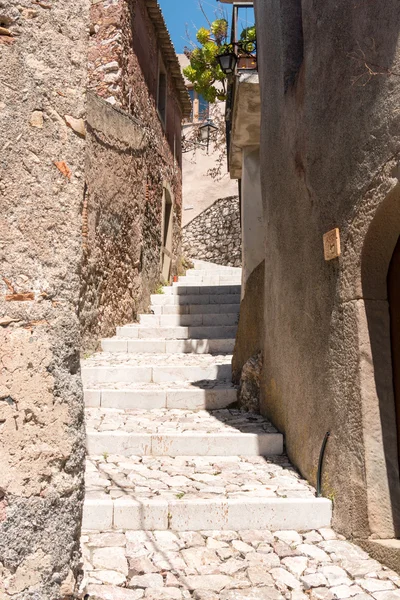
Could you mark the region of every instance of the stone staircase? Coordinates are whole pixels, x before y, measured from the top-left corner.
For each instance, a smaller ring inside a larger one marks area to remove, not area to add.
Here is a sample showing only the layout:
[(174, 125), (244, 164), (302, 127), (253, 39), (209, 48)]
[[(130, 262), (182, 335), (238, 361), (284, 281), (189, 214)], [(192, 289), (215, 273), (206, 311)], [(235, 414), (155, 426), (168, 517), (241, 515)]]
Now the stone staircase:
[[(330, 527), (331, 501), (315, 497), (315, 492), (295, 471), (283, 453), (283, 436), (263, 417), (229, 408), (236, 400), (236, 390), (231, 381), (231, 361), (240, 304), (240, 270), (196, 261), (195, 266), (176, 284), (151, 297), (151, 314), (141, 315), (139, 323), (118, 328), (116, 337), (102, 341), (103, 351), (83, 361), (82, 370), (85, 392), (88, 454), (83, 529), (83, 538), (90, 598), (203, 598), (212, 600), (216, 596), (198, 595), (202, 585), (215, 593), (216, 589), (198, 581), (195, 586), (184, 578), (201, 576), (201, 571), (170, 554), (177, 549), (169, 536), (181, 536), (184, 540), (180, 549), (189, 548), (187, 540), (214, 539), (212, 531), (238, 540), (251, 529), (264, 539), (268, 531), (298, 530), (303, 532)], [(161, 551), (154, 546), (156, 537), (170, 540), (162, 569), (150, 563)], [(133, 560), (146, 556), (149, 573), (128, 566)], [(166, 584), (169, 574), (181, 582), (175, 586)], [(148, 574), (163, 575), (149, 579)]]

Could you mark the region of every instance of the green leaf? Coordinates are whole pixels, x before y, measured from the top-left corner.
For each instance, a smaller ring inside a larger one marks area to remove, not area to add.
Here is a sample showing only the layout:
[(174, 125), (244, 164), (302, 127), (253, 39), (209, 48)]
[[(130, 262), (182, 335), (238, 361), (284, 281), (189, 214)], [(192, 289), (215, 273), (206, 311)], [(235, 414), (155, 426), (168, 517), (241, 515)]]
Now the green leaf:
[(203, 27), (199, 29), (196, 35), (196, 38), (199, 43), (203, 45), (209, 41), (210, 37), (210, 30), (207, 29)]

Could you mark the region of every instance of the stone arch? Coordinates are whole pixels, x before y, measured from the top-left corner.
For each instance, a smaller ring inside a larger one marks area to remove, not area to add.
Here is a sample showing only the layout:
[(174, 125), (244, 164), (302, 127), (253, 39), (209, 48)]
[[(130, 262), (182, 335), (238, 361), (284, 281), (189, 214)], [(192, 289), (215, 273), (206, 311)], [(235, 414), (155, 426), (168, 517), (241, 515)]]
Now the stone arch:
[(400, 184), (397, 184), (379, 205), (366, 233), (361, 256), (361, 296), (358, 323), (358, 333), (360, 360), (359, 377), (364, 442), (368, 516), (371, 533), (381, 537), (400, 537), (400, 497), (399, 460), (397, 448), (397, 432), (391, 349), (390, 320), (387, 285), (388, 270), (400, 233)]

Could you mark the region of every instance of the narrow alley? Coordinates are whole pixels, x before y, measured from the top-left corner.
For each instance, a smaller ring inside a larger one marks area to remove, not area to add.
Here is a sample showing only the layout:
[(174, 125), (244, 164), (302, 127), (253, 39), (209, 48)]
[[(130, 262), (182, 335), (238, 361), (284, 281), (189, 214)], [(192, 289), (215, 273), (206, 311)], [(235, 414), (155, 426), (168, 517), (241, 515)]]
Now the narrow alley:
[(0, 0), (0, 600), (400, 600), (400, 0), (72, 0)]

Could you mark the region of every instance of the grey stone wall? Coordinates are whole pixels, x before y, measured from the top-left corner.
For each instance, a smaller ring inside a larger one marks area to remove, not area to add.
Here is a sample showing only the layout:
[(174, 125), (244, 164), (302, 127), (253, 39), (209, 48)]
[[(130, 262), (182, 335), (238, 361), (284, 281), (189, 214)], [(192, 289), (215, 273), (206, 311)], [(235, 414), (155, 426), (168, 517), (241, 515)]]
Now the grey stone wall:
[(182, 250), (185, 257), (208, 261), (227, 266), (241, 267), (241, 234), (239, 204), (238, 196), (217, 199), (213, 204), (184, 227), (182, 231)]
[(80, 377), (79, 352), (80, 339), (78, 311), (82, 249), (81, 214), (84, 190), (83, 170), (86, 140), (66, 124), (82, 125), (85, 109), (88, 15), (88, 2), (84, 0), (33, 3), (29, 0), (0, 0), (0, 25), (10, 32), (0, 32), (0, 262), (0, 597), (18, 600), (50, 600), (71, 598), (79, 575), (80, 552), (79, 547), (81, 513), (83, 497), (84, 451), (83, 399)]
[[(398, 164), (400, 147), (400, 79), (393, 74), (400, 72), (400, 16), (397, 0), (387, 0), (383, 9), (379, 3), (330, 0), (323, 2), (255, 0), (262, 105), (261, 154), (264, 221), (266, 230), (262, 410), (285, 435), (289, 457), (312, 483), (316, 482), (318, 457), (324, 435), (330, 431), (323, 473), (323, 493), (334, 500), (334, 525), (354, 538), (395, 537), (399, 530), (399, 465), (397, 456), (386, 286), (388, 263), (400, 232), (398, 195), (387, 200), (398, 182)], [(342, 256), (327, 263), (324, 259), (322, 235), (335, 227), (340, 228)], [(381, 291), (365, 286), (368, 281), (376, 282), (379, 275), (383, 283)], [(383, 226), (369, 237), (370, 226), (377, 218)], [(370, 243), (367, 256), (365, 244), (368, 236)], [(371, 264), (380, 266), (376, 271), (371, 270)]]

